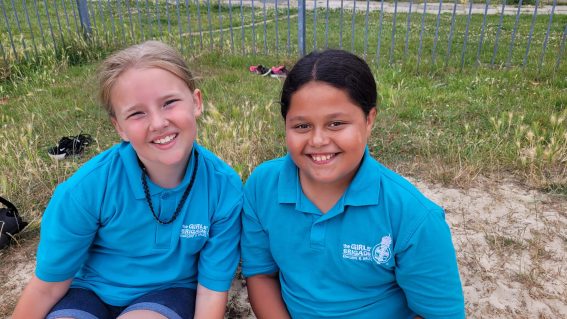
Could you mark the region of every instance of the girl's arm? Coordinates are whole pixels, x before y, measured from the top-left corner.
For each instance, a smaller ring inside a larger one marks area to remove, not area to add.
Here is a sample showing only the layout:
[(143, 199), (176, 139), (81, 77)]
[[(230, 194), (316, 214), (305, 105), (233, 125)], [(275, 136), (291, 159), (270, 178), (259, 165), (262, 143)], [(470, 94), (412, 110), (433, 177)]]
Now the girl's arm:
[(194, 319), (220, 319), (224, 318), (228, 296), (228, 292), (218, 292), (207, 288), (199, 284), (198, 283), (196, 298), (196, 303), (195, 310)]
[(448, 318), (457, 319), (466, 317), (464, 300), (455, 250), (452, 241), (449, 227), (445, 220), (443, 211), (439, 209), (429, 211), (418, 225), (410, 228), (412, 235), (405, 241), (404, 246), (399, 246), (399, 251), (396, 255), (396, 279), (399, 286), (404, 290), (409, 307), (422, 318)]
[(60, 282), (46, 282), (38, 278), (34, 275), (26, 286), (17, 304), (11, 319), (44, 319), (51, 309), (65, 294), (68, 290), (72, 280), (70, 279)]
[(289, 319), (290, 317), (284, 302), (281, 296), (281, 287), (278, 279), (277, 274), (263, 274), (252, 276), (246, 279), (249, 299), (254, 313), (258, 319), (263, 319), (267, 318), (272, 319)]

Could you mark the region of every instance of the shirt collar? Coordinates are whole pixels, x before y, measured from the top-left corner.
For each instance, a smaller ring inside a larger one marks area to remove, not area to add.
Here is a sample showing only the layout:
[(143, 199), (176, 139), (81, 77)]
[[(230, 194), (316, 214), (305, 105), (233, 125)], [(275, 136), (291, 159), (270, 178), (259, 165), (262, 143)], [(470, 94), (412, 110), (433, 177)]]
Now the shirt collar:
[[(375, 205), (379, 205), (379, 196), (381, 184), (380, 179), (380, 165), (370, 154), (368, 147), (366, 147), (361, 164), (358, 170), (343, 196), (339, 201), (344, 205), (356, 206)], [(278, 203), (291, 203), (298, 204), (301, 200), (301, 196), (304, 196), (302, 192), (299, 180), (298, 170), (289, 153), (284, 158), (283, 166), (280, 172), (278, 184)]]
[(380, 165), (370, 154), (368, 147), (366, 147), (361, 164), (357, 172), (346, 191), (344, 197), (344, 204), (354, 206), (379, 205), (379, 198), (381, 183)]
[(301, 192), (301, 190), (299, 182), (298, 169), (292, 159), (289, 153), (284, 157), (283, 166), (280, 172), (278, 186), (278, 203), (296, 203), (297, 199), (298, 192)]
[[(139, 165), (137, 155), (131, 144), (123, 141), (119, 146), (119, 152), (122, 163), (121, 169), (125, 171), (130, 187), (136, 199), (141, 199), (145, 198), (145, 193), (142, 185), (141, 178), (142, 171)], [(189, 164), (188, 163), (185, 175), (181, 183), (170, 191), (175, 191), (178, 189), (184, 189), (190, 181), (192, 170), (194, 165), (194, 158), (193, 154), (196, 148), (198, 149), (199, 145), (194, 141)], [(148, 183), (150, 194), (153, 195), (167, 190), (155, 184), (150, 180), (148, 178)]]

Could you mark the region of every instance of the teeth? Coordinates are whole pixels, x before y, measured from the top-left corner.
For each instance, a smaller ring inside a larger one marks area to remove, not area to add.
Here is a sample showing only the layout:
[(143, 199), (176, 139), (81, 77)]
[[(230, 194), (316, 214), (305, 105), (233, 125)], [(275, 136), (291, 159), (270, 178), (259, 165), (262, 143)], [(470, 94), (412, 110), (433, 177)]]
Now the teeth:
[(169, 142), (174, 139), (175, 135), (176, 134), (172, 134), (172, 135), (167, 136), (161, 139), (155, 140), (154, 143), (157, 144), (164, 144)]
[(312, 154), (311, 156), (314, 161), (319, 162), (326, 161), (334, 157), (334, 154)]

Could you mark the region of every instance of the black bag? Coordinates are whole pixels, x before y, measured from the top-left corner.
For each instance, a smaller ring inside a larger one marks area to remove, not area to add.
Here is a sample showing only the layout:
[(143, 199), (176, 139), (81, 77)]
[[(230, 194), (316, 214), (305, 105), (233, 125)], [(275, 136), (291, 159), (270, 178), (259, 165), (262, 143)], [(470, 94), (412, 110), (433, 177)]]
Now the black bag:
[(12, 236), (16, 234), (22, 230), (26, 227), (28, 223), (23, 221), (19, 215), (16, 207), (9, 201), (1, 197), (0, 198), (0, 202), (6, 206), (6, 208), (0, 208), (0, 249), (7, 247), (10, 243), (12, 239)]

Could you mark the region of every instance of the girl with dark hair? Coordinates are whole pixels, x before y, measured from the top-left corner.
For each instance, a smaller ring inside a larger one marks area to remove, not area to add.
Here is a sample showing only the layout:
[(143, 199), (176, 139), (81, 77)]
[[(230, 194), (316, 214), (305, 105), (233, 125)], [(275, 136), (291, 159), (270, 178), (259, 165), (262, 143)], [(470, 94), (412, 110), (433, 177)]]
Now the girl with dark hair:
[(250, 301), (257, 318), (416, 318), (464, 318), (464, 302), (455, 253), (449, 228), (444, 219), (443, 209), (425, 197), (407, 180), (383, 166), (371, 157), (367, 145), (375, 117), (377, 96), (375, 80), (367, 64), (357, 56), (341, 50), (329, 50), (310, 54), (299, 60), (285, 80), (281, 97), (281, 112), (285, 122), (287, 155), (264, 163), (255, 170), (246, 183), (241, 246), (242, 250), (242, 270), (247, 280)]

